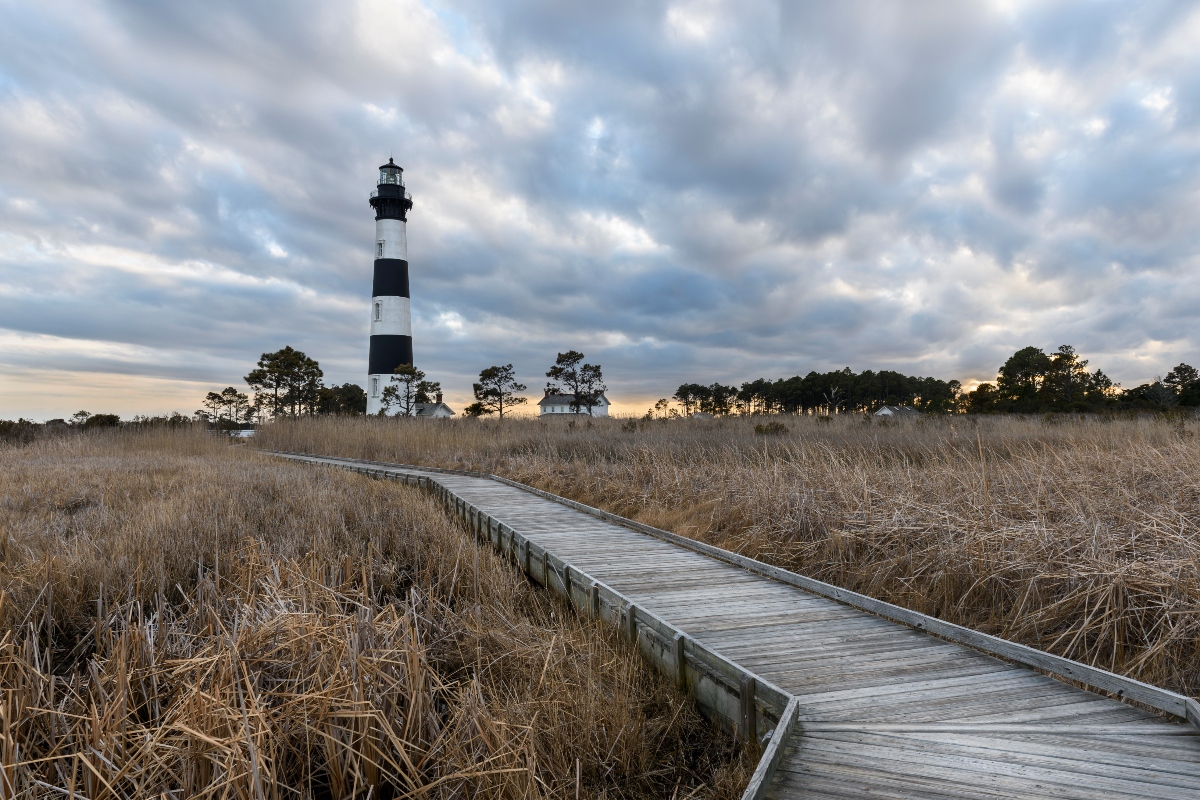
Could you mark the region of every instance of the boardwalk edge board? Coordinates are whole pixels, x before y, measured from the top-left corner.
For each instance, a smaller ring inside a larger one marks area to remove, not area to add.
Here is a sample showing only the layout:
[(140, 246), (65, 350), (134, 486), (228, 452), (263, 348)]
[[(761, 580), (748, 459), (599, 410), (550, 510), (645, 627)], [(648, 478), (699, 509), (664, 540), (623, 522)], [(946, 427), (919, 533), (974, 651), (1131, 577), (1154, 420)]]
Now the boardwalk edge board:
[(742, 568), (752, 573), (773, 579), (930, 634), (1040, 671), (1051, 676), (1110, 694), (1118, 699), (1136, 702), (1184, 720), (1200, 731), (1200, 701), (1098, 668), (945, 621), (758, 561), (748, 557), (619, 516), (497, 475), (459, 470), (298, 453), (277, 452), (276, 455), (363, 464), (489, 479), (522, 490), (604, 520)]
[(775, 732), (760, 759), (743, 795), (741, 800), (761, 800), (770, 784), (785, 750), (786, 745), (796, 724), (799, 714), (799, 698), (792, 697), (784, 711)]
[(741, 800), (762, 800), (781, 760), (800, 711), (797, 698), (707, 647), (653, 613), (641, 608), (621, 593), (513, 530), (427, 476), (399, 474), (392, 469), (406, 469), (482, 478), (495, 477), (460, 471), (427, 469), (394, 464), (273, 451), (276, 456), (345, 469), (378, 478), (402, 481), (430, 491), (455, 515), (465, 522), (477, 541), (488, 542), (525, 572), (528, 579), (562, 595), (577, 613), (595, 616), (625, 631), (640, 650), (662, 672), (675, 680), (679, 689), (692, 696), (702, 711), (746, 741), (755, 740), (766, 745)]

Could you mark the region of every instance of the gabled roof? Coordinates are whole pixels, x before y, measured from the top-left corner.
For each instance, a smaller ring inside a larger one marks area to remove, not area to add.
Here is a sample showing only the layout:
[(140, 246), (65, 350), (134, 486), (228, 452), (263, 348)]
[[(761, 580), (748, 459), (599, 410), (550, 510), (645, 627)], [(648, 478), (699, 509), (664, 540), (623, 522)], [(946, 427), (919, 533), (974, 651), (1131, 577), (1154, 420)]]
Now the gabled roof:
[(451, 416), (455, 413), (444, 403), (418, 403), (414, 405), (414, 416), (435, 416), (439, 411), (443, 411)]
[(891, 406), (885, 405), (874, 413), (878, 416), (919, 416), (922, 412), (907, 406)]
[[(538, 404), (539, 406), (550, 405), (570, 405), (574, 400), (574, 395), (550, 394), (542, 398)], [(596, 405), (612, 405), (603, 392), (599, 397)]]

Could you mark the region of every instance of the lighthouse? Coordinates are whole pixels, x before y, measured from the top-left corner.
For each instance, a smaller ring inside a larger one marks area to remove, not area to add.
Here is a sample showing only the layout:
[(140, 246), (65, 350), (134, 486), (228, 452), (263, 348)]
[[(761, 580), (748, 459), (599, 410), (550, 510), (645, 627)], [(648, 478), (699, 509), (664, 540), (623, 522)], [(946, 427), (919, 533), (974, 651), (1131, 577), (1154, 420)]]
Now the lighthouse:
[(413, 205), (411, 197), (405, 190), (402, 176), (403, 170), (389, 157), (389, 162), (379, 168), (379, 182), (369, 201), (376, 214), (375, 254), (372, 290), (367, 398), (367, 414), (377, 414), (382, 408), (382, 394), (397, 366), (413, 363), (410, 301), (406, 233), (406, 215)]

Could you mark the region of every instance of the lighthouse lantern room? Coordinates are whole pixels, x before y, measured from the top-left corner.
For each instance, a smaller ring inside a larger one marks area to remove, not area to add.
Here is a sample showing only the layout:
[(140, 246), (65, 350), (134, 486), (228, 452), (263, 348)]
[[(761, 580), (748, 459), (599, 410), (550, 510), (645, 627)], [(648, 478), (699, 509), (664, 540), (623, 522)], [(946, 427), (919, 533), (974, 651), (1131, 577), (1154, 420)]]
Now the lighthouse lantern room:
[(389, 157), (389, 162), (379, 168), (379, 182), (376, 190), (371, 193), (370, 204), (376, 213), (375, 257), (371, 305), (367, 414), (377, 414), (382, 408), (382, 395), (397, 365), (413, 363), (410, 300), (406, 232), (406, 215), (413, 205), (411, 197), (404, 188), (402, 169)]

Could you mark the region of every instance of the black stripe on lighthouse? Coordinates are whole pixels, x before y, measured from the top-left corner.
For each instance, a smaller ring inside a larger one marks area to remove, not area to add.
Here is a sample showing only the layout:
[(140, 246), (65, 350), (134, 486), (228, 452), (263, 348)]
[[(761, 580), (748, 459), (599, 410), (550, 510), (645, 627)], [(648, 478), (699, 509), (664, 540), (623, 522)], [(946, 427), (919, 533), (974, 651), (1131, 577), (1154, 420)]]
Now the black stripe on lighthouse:
[(391, 296), (410, 297), (409, 288), (408, 261), (401, 259), (381, 258), (375, 260), (372, 293), (372, 297)]
[(396, 367), (402, 364), (412, 364), (412, 337), (405, 335), (372, 335), (370, 338), (368, 375), (389, 375), (393, 373)]

